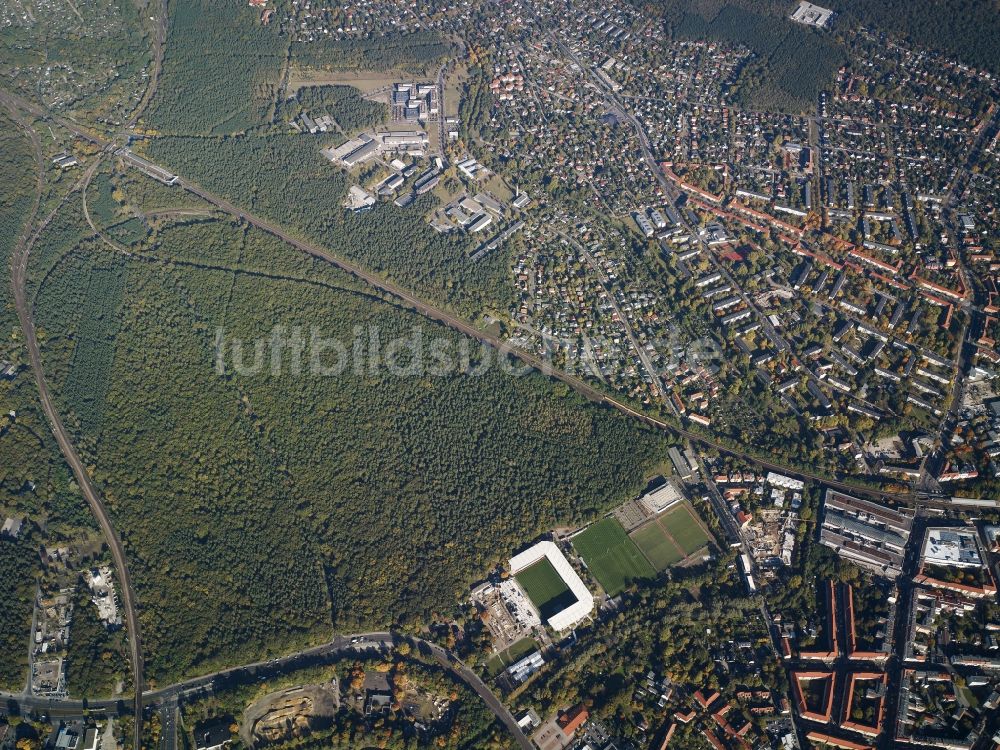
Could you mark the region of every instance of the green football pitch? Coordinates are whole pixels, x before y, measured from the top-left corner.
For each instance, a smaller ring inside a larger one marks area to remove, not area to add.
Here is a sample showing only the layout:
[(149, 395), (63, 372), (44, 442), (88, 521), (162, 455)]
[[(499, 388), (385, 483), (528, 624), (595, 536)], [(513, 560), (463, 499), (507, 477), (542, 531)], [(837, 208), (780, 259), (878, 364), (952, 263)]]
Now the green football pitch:
[(632, 533), (631, 538), (656, 570), (662, 571), (683, 559), (686, 555), (675, 543), (668, 538), (663, 529), (656, 520), (649, 522)]
[(542, 559), (516, 574), (516, 579), (534, 605), (538, 608), (543, 621), (547, 619), (553, 614), (573, 604), (577, 599), (546, 557)]
[(573, 538), (573, 544), (591, 572), (609, 596), (614, 596), (623, 591), (632, 580), (654, 578), (655, 572), (633, 541), (629, 538), (621, 524), (615, 518), (605, 518), (593, 524), (583, 532)]
[(700, 549), (709, 543), (709, 538), (693, 514), (694, 510), (684, 503), (675, 509), (669, 511), (657, 520), (666, 527), (668, 532), (688, 556)]

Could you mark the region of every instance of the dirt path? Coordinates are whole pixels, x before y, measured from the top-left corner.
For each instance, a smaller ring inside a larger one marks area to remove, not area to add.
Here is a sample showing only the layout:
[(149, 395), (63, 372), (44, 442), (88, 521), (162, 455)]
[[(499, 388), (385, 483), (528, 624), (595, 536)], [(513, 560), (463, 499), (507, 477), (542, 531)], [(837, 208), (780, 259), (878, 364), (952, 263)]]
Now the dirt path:
[(168, 24), (166, 0), (153, 0), (160, 8), (154, 19), (153, 38), (153, 65), (150, 75), (149, 84), (134, 112), (125, 125), (126, 128), (133, 128), (148, 106), (157, 90), (161, 72)]

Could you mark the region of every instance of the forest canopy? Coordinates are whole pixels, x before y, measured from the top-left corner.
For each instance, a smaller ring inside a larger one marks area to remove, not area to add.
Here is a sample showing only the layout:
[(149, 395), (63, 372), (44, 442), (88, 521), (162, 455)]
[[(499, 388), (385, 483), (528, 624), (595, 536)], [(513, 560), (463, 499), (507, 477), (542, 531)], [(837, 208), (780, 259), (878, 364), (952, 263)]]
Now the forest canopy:
[[(350, 342), (360, 327), (366, 342), (375, 330), (384, 343), (420, 335), (469, 352), (472, 364), (484, 358), (478, 345), (354, 289), (350, 278), (328, 271), (314, 282), (287, 272), (284, 257), (298, 255), (263, 233), (228, 222), (199, 221), (160, 230), (153, 253), (124, 263), (123, 300), (101, 319), (107, 333), (114, 336), (114, 358), (90, 361), (100, 348), (54, 345), (46, 351), (46, 367), (71, 416), (78, 401), (66, 387), (78, 367), (101, 372), (110, 384), (98, 397), (101, 418), (78, 419), (83, 444), (93, 446), (95, 474), (130, 551), (153, 679), (163, 680), (329, 637), (330, 630), (425, 621), (435, 609), (449, 607), (466, 587), (520, 543), (554, 524), (587, 520), (640, 489), (645, 471), (662, 451), (662, 437), (622, 416), (589, 404), (571, 393), (558, 397), (539, 374), (516, 378), (495, 367), (478, 376), (460, 373), (401, 376), (380, 365), (325, 378), (308, 372), (217, 373), (214, 360), (217, 335), (252, 346), (280, 325)], [(51, 330), (78, 331), (74, 313), (83, 303), (89, 278), (108, 273), (108, 250), (64, 254), (40, 289), (38, 318)]]
[(787, 19), (796, 3), (791, 0), (726, 0), (719, 2), (704, 0), (682, 0), (676, 3), (665, 3), (655, 8), (664, 18), (672, 34), (681, 38), (705, 38), (742, 44), (755, 54), (738, 77), (733, 95), (737, 104), (758, 109), (771, 108), (794, 111), (811, 109), (821, 88), (829, 84), (836, 69), (847, 60), (850, 32), (860, 26), (907, 38), (920, 45), (941, 49), (972, 65), (1000, 74), (1000, 16), (991, 4), (946, 0), (930, 3), (890, 1), (848, 0), (829, 6), (837, 12), (831, 31), (815, 31)]

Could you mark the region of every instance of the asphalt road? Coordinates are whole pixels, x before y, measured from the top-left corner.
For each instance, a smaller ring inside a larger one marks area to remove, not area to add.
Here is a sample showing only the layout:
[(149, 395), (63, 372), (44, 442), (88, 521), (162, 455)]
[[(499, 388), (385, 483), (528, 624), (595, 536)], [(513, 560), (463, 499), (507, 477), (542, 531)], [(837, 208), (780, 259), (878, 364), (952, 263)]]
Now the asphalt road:
[[(519, 349), (463, 319), (424, 301), (408, 290), (331, 253), (250, 212), (240, 208), (191, 181), (178, 176), (177, 186), (201, 198), (218, 209), (278, 238), (305, 253), (323, 260), (383, 293), (395, 298), (406, 307), (428, 318), (491, 346), (516, 358), (549, 377), (559, 380), (590, 400), (604, 404), (621, 412), (640, 419), (650, 426), (678, 435), (755, 465), (801, 479), (823, 483), (842, 491), (880, 499), (888, 497), (900, 502), (913, 502), (914, 498), (911, 493), (889, 493), (871, 489), (832, 477), (802, 470), (773, 461), (769, 461), (739, 450), (700, 434), (692, 432), (640, 411), (592, 386), (578, 377), (556, 369), (540, 357)], [(111, 144), (105, 138), (95, 135), (76, 123), (50, 114), (40, 107), (13, 95), (6, 94), (23, 108), (50, 120), (96, 145), (106, 148)], [(128, 163), (140, 169), (152, 163), (123, 150), (119, 155)], [(654, 173), (669, 185), (659, 169)]]
[(251, 225), (276, 237), (305, 253), (323, 260), (401, 302), (407, 307), (427, 318), (489, 345), (518, 359), (547, 376), (557, 379), (593, 401), (605, 404), (626, 414), (639, 418), (651, 426), (685, 437), (699, 444), (708, 446), (751, 463), (798, 478), (824, 483), (846, 492), (881, 497), (891, 496), (903, 501), (910, 500), (910, 496), (880, 492), (755, 457), (699, 434), (688, 431), (646, 414), (603, 392), (578, 377), (554, 368), (550, 363), (528, 352), (514, 348), (507, 342), (475, 326), (466, 320), (426, 302), (408, 290), (308, 242), (204, 189), (197, 184), (179, 176), (176, 185), (196, 195), (217, 208)]
[[(913, 495), (884, 493), (755, 457), (642, 412), (604, 393), (577, 377), (555, 369), (547, 362), (530, 353), (512, 348), (505, 342), (463, 319), (424, 301), (408, 290), (308, 242), (204, 189), (194, 182), (178, 177), (177, 185), (226, 213), (276, 237), (307, 254), (325, 261), (398, 301), (421, 315), (509, 354), (546, 375), (564, 383), (589, 399), (604, 404), (643, 421), (650, 426), (675, 434), (765, 468), (810, 481), (821, 482), (846, 492), (913, 502)], [(27, 340), (31, 365), (40, 392), (44, 410), (59, 444), (109, 542), (121, 582), (123, 604), (129, 629), (135, 684), (142, 686), (142, 652), (132, 586), (122, 546), (100, 497), (76, 452), (53, 404), (43, 372), (40, 353), (25, 289), (27, 262), (32, 242), (22, 242), (15, 254), (12, 270), (16, 309)], [(107, 139), (95, 135), (76, 123), (52, 115), (41, 108), (8, 93), (0, 92), (0, 99), (52, 121), (104, 149), (113, 146)], [(469, 681), (503, 721), (505, 710), (485, 686), (479, 683), (485, 694)], [(119, 153), (127, 163), (142, 169), (141, 159), (124, 150)], [(642, 128), (633, 118), (647, 157), (651, 158)], [(135, 699), (135, 714), (141, 717), (142, 695), (137, 689)], [(136, 722), (136, 747), (140, 746), (141, 722)], [(653, 162), (653, 174), (666, 181)]]
[(422, 640), (422, 643), (429, 647), (441, 665), (450, 671), (474, 690), (506, 727), (522, 750), (533, 750), (534, 746), (528, 738), (521, 730), (513, 716), (502, 703), (478, 677), (474, 672), (464, 665), (460, 660), (452, 659), (450, 654), (436, 645)]
[[(121, 584), (122, 602), (128, 630), (135, 688), (133, 715), (141, 717), (144, 701), (175, 702), (184, 690), (195, 689), (238, 670), (228, 670), (147, 694), (143, 700), (143, 667), (141, 641), (133, 589), (122, 544), (99, 493), (75, 449), (54, 404), (45, 376), (30, 302), (26, 292), (27, 267), (30, 251), (40, 231), (31, 232), (38, 206), (37, 194), (34, 209), (12, 259), (11, 275), (15, 306), (28, 351), (29, 363), (38, 388), (41, 405), (58, 444), (108, 542)], [(752, 457), (638, 411), (573, 376), (553, 369), (544, 361), (526, 352), (513, 351), (502, 341), (447, 312), (424, 302), (407, 290), (332, 255), (315, 245), (304, 241), (182, 178), (177, 184), (221, 210), (275, 236), (303, 252), (326, 261), (379, 290), (398, 299), (421, 315), (511, 354), (544, 373), (559, 380), (590, 399), (605, 404), (654, 426), (776, 471), (809, 480), (820, 481), (848, 492), (884, 495), (778, 464)], [(428, 643), (436, 659), (476, 691), (524, 748), (532, 747), (508, 711), (479, 678), (461, 663), (454, 663), (443, 649)], [(119, 711), (119, 701), (65, 701), (19, 696), (14, 699), (20, 708), (45, 712), (53, 716), (74, 714), (87, 708)], [(154, 30), (154, 66), (150, 85), (129, 123), (134, 124), (155, 92), (166, 32), (162, 2)], [(644, 128), (628, 110), (619, 106), (636, 129), (648, 167), (669, 196), (674, 188), (665, 179), (654, 160)], [(345, 647), (345, 637), (286, 658), (238, 668), (279, 668), (290, 664), (299, 658), (329, 653)], [(75, 125), (61, 120), (60, 124), (79, 135), (106, 147), (112, 145)], [(169, 749), (177, 738), (172, 711), (165, 725)], [(41, 152), (37, 137), (26, 122), (22, 124), (31, 137), (42, 176)], [(442, 69), (438, 77), (441, 113), (442, 154), (444, 125)], [(141, 718), (135, 723), (135, 748), (141, 747)], [(45, 117), (49, 113), (18, 100), (19, 105)], [(594, 81), (614, 103), (618, 101), (598, 79)], [(0, 91), (0, 99), (10, 107), (16, 100)]]
[[(135, 691), (135, 714), (141, 718), (143, 675), (141, 640), (134, 594), (122, 543), (112, 523), (102, 499), (77, 452), (54, 404), (45, 376), (33, 316), (33, 309), (26, 290), (28, 260), (33, 246), (41, 232), (59, 209), (62, 203), (35, 230), (32, 226), (37, 215), (37, 198), (36, 206), (12, 255), (11, 274), (14, 303), (27, 348), (30, 368), (36, 383), (42, 408), (62, 454), (70, 468), (85, 499), (98, 522), (112, 555), (119, 581), (132, 662)], [(43, 158), (38, 137), (26, 122), (20, 121), (32, 142), (39, 170), (39, 196), (43, 183)], [(135, 724), (134, 748), (141, 748), (142, 721), (138, 719)], [(5, 104), (13, 111), (13, 103), (7, 100)], [(98, 164), (96, 159), (91, 170)]]
[(624, 314), (619, 305), (613, 288), (604, 270), (586, 247), (561, 231), (557, 233), (578, 252), (586, 261), (598, 277), (604, 291), (632, 347), (643, 366), (649, 379), (651, 387), (655, 390), (657, 397), (666, 404), (667, 397), (662, 388), (662, 381), (647, 352), (640, 344), (632, 328), (628, 317)]
[(258, 672), (277, 673), (302, 666), (309, 661), (342, 654), (356, 649), (371, 648), (390, 648), (400, 640), (410, 641), (416, 648), (432, 654), (440, 664), (472, 689), (506, 727), (513, 737), (524, 750), (530, 750), (532, 745), (517, 725), (513, 716), (484, 682), (469, 668), (436, 644), (414, 637), (398, 637), (389, 632), (372, 632), (338, 636), (331, 641), (287, 656), (258, 662), (220, 671), (147, 693), (146, 702), (160, 705), (174, 701), (186, 693), (203, 689), (210, 689), (215, 682), (221, 679), (243, 679)]
[[(531, 750), (532, 744), (518, 726), (512, 714), (477, 674), (443, 648), (425, 640), (408, 636), (397, 636), (389, 632), (370, 632), (337, 636), (329, 642), (284, 656), (218, 671), (147, 692), (143, 696), (144, 707), (160, 711), (162, 726), (160, 750), (176, 750), (177, 734), (176, 709), (183, 698), (190, 694), (210, 694), (221, 684), (250, 682), (300, 668), (331, 657), (340, 657), (354, 651), (374, 648), (388, 649), (405, 640), (425, 654), (433, 655), (440, 665), (473, 690), (507, 729), (522, 750)], [(28, 714), (33, 712), (46, 715), (51, 719), (81, 719), (89, 712), (104, 711), (109, 715), (121, 715), (127, 712), (124, 702), (112, 699), (88, 701), (74, 700), (57, 700), (30, 696), (0, 693), (0, 714), (9, 713)]]
[[(11, 278), (15, 307), (29, 354), (29, 362), (39, 393), (40, 402), (56, 441), (101, 529), (112, 555), (120, 585), (122, 602), (128, 635), (134, 686), (134, 712), (136, 717), (133, 740), (135, 750), (141, 749), (142, 721), (143, 655), (134, 592), (122, 543), (110, 519), (103, 501), (74, 447), (53, 402), (45, 377), (33, 317), (33, 310), (26, 292), (27, 264), (33, 244), (54, 213), (35, 231), (33, 226), (37, 213), (44, 184), (44, 160), (37, 134), (16, 112), (16, 103), (0, 91), (0, 99), (23, 128), (31, 141), (37, 164), (38, 178), (33, 208), (11, 260)], [(154, 18), (153, 65), (147, 88), (126, 126), (133, 127), (155, 94), (159, 81), (166, 37), (167, 15), (165, 0), (159, 0)], [(85, 185), (99, 162), (97, 158), (81, 184)], [(60, 710), (61, 705), (50, 710)]]
[(179, 702), (175, 699), (166, 701), (160, 704), (159, 709), (161, 725), (160, 738), (160, 750), (177, 750), (178, 746), (177, 722)]

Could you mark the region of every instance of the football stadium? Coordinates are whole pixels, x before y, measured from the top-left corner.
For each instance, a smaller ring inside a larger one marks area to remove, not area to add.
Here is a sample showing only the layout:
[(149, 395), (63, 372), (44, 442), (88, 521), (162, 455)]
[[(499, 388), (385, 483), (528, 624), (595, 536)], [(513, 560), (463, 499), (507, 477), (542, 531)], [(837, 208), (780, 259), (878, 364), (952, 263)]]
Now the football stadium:
[(509, 563), (510, 571), (544, 620), (556, 632), (570, 629), (590, 614), (594, 606), (593, 596), (554, 542), (542, 541), (513, 557)]

